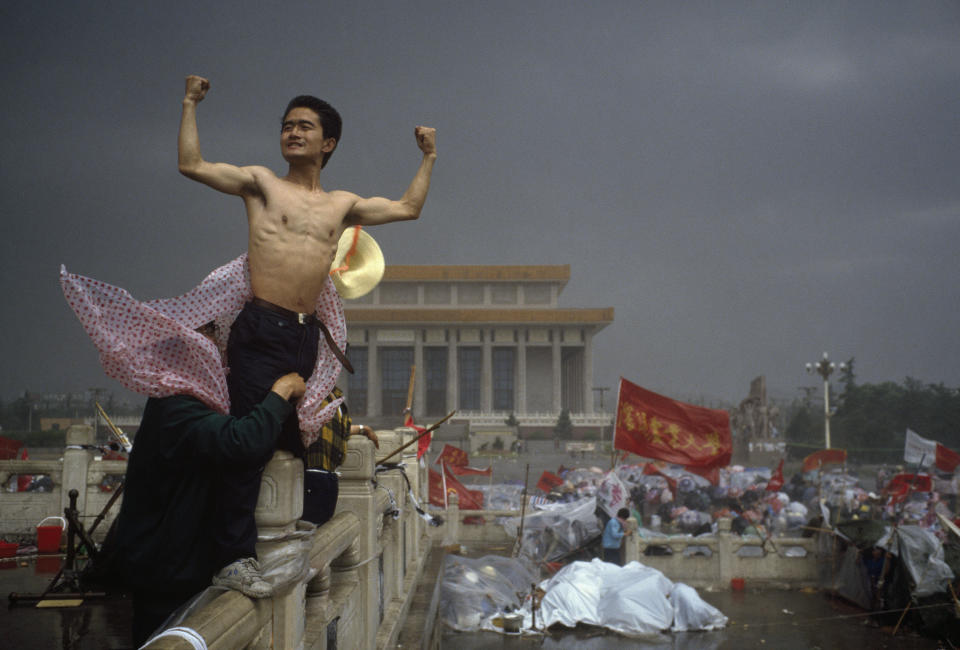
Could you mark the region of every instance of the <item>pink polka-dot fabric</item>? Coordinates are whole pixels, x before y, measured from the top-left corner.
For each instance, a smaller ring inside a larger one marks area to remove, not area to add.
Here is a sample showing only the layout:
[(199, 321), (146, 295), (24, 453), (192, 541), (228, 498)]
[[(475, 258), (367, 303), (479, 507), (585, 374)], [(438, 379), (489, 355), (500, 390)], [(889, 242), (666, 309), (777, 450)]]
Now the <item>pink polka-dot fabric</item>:
[[(222, 357), (216, 345), (194, 329), (214, 319), (220, 324), (221, 349), (225, 348), (230, 326), (243, 306), (252, 297), (246, 254), (210, 273), (196, 288), (179, 297), (142, 302), (133, 298), (126, 290), (69, 272), (61, 265), (60, 282), (66, 299), (97, 348), (105, 373), (132, 391), (152, 397), (186, 394), (193, 396), (220, 413), (228, 414), (230, 405)], [(318, 438), (322, 425), (330, 419), (343, 399), (339, 399), (323, 407), (322, 402), (332, 389), (342, 367), (321, 335), (316, 366), (298, 406), (302, 442), (307, 447)], [(316, 314), (328, 328), (335, 342), (344, 350), (346, 342), (346, 327), (341, 300), (329, 278), (316, 302)]]

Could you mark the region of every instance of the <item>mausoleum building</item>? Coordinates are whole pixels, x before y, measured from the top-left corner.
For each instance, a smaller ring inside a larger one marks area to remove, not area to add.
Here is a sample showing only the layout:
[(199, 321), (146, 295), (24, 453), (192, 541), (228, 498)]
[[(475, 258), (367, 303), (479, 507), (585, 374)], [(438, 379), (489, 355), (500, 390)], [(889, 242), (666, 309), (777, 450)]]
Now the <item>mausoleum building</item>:
[(613, 320), (613, 308), (563, 308), (558, 299), (570, 276), (570, 265), (507, 266), (469, 265), (420, 266), (387, 266), (383, 280), (371, 294), (344, 303), (348, 328), (348, 353), (356, 373), (339, 378), (353, 416), (397, 420), (407, 401), (411, 365), (416, 367), (413, 406), (416, 421), (425, 422), (457, 409), (457, 420), (467, 420), (470, 426), (500, 424), (513, 413), (520, 426), (553, 426), (561, 410), (568, 410), (575, 426), (601, 426), (610, 420), (594, 408), (593, 345), (595, 335)]

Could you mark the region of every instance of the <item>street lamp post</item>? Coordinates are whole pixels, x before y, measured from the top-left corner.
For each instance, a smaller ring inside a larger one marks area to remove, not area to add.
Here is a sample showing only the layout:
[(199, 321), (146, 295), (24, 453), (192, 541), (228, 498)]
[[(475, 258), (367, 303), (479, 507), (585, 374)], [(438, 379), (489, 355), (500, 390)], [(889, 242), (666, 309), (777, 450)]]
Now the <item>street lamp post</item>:
[(815, 372), (823, 378), (824, 382), (824, 407), (825, 429), (825, 448), (831, 448), (830, 431), (830, 418), (831, 416), (829, 402), (829, 376), (839, 367), (840, 371), (846, 368), (845, 363), (840, 363), (839, 366), (829, 360), (827, 352), (824, 352), (820, 361), (815, 364), (809, 363), (806, 364), (806, 371), (809, 373)]

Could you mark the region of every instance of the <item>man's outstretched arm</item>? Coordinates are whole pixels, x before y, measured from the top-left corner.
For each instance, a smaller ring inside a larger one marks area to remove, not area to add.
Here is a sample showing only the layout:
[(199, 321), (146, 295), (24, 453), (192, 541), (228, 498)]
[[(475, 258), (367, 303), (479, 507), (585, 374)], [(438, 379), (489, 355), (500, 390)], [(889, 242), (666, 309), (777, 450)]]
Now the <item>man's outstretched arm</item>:
[(209, 81), (199, 76), (191, 75), (186, 78), (186, 90), (184, 98), (178, 141), (178, 161), (179, 171), (187, 177), (205, 184), (221, 192), (241, 196), (256, 191), (256, 180), (251, 170), (224, 163), (213, 163), (205, 161), (201, 155), (196, 114), (197, 104), (202, 101), (210, 86)]
[(359, 198), (352, 207), (347, 216), (347, 225), (376, 225), (396, 221), (417, 219), (425, 202), (429, 188), (432, 171), (437, 156), (436, 145), (436, 132), (433, 128), (418, 126), (415, 131), (418, 146), (423, 153), (423, 158), (414, 178), (404, 194), (399, 200), (392, 200), (381, 197)]

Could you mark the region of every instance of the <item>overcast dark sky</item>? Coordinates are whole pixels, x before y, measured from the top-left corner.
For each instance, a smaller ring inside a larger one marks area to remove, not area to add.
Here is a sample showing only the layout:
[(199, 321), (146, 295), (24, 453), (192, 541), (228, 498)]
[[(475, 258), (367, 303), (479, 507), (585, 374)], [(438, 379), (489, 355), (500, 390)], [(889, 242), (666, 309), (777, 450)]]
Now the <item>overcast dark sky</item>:
[(285, 169), (278, 147), (279, 114), (290, 96), (309, 92), (331, 101), (345, 117), (343, 138), (323, 177), (325, 188), (398, 197), (420, 160), (412, 132), (417, 123), (438, 128), (439, 159), (422, 219), (373, 230), (390, 264), (571, 264), (571, 280), (561, 298), (565, 306), (616, 308), (616, 321), (596, 338), (595, 385), (615, 387), (619, 376), (677, 397), (740, 400), (754, 375), (765, 374), (775, 396), (799, 395), (798, 386), (817, 384), (803, 369), (827, 350), (838, 362), (855, 356), (861, 381), (918, 379), (960, 386), (960, 5), (956, 2), (360, 2), (234, 2), (7, 2), (0, 9), (3, 109), (2, 208), (2, 366), (0, 395), (119, 386), (103, 376), (94, 349), (59, 292), (58, 266), (125, 287), (142, 299), (177, 295), (245, 249), (246, 228), (242, 202), (180, 177), (176, 167), (176, 138), (185, 74), (208, 76), (213, 86), (199, 110), (202, 148), (207, 159)]

